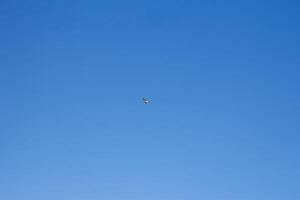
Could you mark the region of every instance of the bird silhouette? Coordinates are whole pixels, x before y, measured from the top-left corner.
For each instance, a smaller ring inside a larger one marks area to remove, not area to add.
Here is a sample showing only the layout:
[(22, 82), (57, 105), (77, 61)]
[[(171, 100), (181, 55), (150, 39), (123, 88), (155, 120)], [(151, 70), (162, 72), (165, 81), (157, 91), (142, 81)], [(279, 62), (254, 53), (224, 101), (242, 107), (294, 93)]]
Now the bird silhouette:
[(145, 104), (149, 104), (150, 102), (151, 101), (146, 98), (144, 96), (142, 99), (144, 103)]

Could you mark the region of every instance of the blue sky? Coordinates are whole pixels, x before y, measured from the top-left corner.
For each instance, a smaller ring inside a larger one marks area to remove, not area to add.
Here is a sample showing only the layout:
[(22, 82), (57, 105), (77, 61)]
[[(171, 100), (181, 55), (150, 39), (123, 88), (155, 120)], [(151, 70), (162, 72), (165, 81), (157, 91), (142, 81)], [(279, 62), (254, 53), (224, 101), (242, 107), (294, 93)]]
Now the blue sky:
[[(179, 0), (141, 1), (78, 1), (41, 1), (1, 0), (0, 5), (0, 193), (0, 199), (11, 200), (92, 200), (96, 199), (111, 200), (186, 200), (300, 200), (300, 124), (300, 92), (300, 38), (300, 3), (292, 0), (252, 1), (222, 0), (188, 1)], [(152, 100), (152, 104), (144, 105), (140, 99), (145, 96)]]

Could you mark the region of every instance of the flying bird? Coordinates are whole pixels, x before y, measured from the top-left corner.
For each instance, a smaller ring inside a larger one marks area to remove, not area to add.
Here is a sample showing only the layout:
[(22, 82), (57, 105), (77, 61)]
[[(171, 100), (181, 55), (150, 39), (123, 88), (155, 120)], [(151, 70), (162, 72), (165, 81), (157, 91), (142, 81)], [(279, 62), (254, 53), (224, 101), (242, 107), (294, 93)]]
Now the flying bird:
[(144, 103), (145, 104), (149, 104), (150, 102), (151, 101), (146, 98), (142, 98), (142, 99)]

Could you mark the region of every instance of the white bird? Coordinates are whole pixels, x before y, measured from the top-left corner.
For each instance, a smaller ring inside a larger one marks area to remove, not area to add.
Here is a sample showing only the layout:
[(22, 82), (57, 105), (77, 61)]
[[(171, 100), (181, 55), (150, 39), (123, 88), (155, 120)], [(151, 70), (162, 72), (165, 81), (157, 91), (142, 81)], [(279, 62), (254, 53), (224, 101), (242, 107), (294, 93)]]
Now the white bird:
[(145, 104), (149, 104), (150, 102), (151, 101), (143, 97), (142, 99), (144, 103)]

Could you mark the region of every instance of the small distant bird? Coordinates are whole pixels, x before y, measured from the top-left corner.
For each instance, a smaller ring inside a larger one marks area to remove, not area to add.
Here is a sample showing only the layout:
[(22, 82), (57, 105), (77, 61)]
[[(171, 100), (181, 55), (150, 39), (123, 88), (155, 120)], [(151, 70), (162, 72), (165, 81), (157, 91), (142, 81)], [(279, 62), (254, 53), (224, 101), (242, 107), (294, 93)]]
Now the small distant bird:
[(145, 98), (142, 98), (142, 99), (144, 103), (145, 104), (149, 104), (150, 102), (151, 101)]

